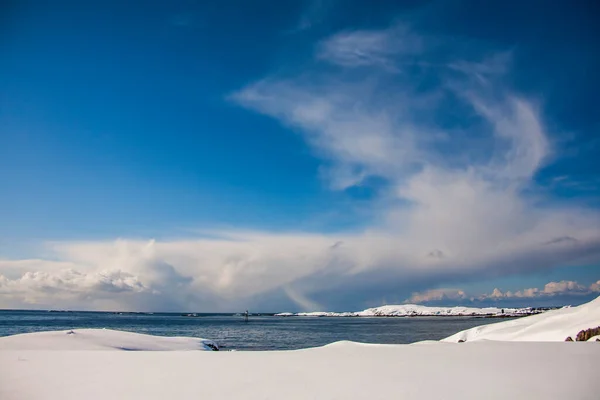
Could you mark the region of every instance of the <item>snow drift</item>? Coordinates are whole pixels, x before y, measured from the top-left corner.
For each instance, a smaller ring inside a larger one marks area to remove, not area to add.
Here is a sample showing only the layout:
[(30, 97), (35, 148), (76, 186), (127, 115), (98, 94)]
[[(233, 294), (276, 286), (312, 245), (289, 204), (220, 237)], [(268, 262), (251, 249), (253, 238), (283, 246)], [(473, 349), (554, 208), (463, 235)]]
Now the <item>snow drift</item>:
[(0, 350), (118, 350), (143, 351), (202, 350), (218, 350), (218, 346), (215, 342), (206, 339), (187, 337), (163, 337), (129, 332), (104, 329), (77, 329), (69, 331), (52, 331), (21, 334), (4, 337), (0, 337)]
[(250, 400), (353, 399), (447, 399), (451, 400), (488, 399), (595, 399), (600, 391), (600, 382), (597, 378), (597, 361), (600, 357), (600, 345), (595, 343), (532, 343), (479, 342), (459, 344), (431, 342), (408, 345), (366, 345), (345, 342), (319, 348), (291, 351), (233, 352), (177, 351), (162, 352), (84, 351), (0, 351), (0, 400), (34, 400), (179, 399), (246, 399)]
[[(444, 340), (449, 342), (468, 341), (459, 345), (440, 342), (423, 342), (410, 345), (368, 345), (349, 342), (339, 342), (319, 348), (293, 351), (211, 353), (202, 351), (138, 352), (85, 350), (207, 350), (213, 342), (205, 339), (159, 337), (107, 330), (81, 330), (25, 334), (0, 338), (0, 399), (81, 399), (100, 400), (118, 398), (155, 400), (167, 398), (182, 399), (304, 399), (309, 398), (332, 399), (420, 399), (439, 398), (463, 400), (472, 399), (595, 399), (600, 391), (596, 368), (600, 353), (600, 345), (592, 342), (564, 343), (564, 337), (576, 335), (579, 331), (600, 325), (600, 298), (582, 306), (557, 310), (538, 315), (466, 330)], [(536, 343), (532, 341), (559, 341), (552, 343)], [(45, 351), (63, 349), (84, 351)]]
[(442, 341), (449, 342), (486, 340), (507, 341), (564, 341), (568, 336), (574, 339), (580, 331), (600, 326), (600, 296), (591, 302), (575, 307), (567, 307), (524, 318), (475, 327), (455, 334)]

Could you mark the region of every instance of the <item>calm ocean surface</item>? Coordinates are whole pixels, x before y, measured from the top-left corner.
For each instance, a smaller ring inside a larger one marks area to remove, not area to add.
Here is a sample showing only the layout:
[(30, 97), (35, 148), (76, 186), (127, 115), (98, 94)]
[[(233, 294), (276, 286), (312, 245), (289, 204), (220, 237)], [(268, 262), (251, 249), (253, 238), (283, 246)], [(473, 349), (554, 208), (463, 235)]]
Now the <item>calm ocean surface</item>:
[(73, 312), (24, 311), (0, 310), (0, 336), (50, 330), (62, 330), (82, 328), (103, 328), (121, 330), (164, 336), (187, 336), (200, 337), (214, 340), (225, 349), (246, 350), (281, 350), (305, 348), (319, 346), (342, 340), (372, 343), (401, 344), (425, 340), (438, 340), (464, 329), (499, 321), (497, 319), (466, 317), (365, 318), (295, 317), (251, 316), (248, 322), (244, 322), (243, 317), (230, 314), (201, 314), (197, 317), (187, 317), (180, 314), (162, 313), (148, 314), (134, 313)]

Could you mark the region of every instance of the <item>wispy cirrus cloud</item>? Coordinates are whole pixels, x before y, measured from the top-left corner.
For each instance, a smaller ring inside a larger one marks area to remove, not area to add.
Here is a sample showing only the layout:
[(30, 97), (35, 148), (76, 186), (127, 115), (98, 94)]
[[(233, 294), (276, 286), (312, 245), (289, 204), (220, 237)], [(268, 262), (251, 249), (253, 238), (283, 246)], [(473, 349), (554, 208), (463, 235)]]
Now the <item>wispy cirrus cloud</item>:
[(310, 0), (304, 11), (302, 13), (296, 27), (293, 30), (293, 32), (299, 32), (307, 30), (321, 23), (329, 12), (332, 10), (337, 0)]
[[(362, 30), (341, 32), (318, 43), (316, 55), (317, 59), (348, 68), (369, 67), (376, 66), (381, 67), (391, 72), (395, 71), (406, 62), (405, 57), (421, 54), (424, 49), (424, 41), (422, 37), (413, 33), (409, 28), (404, 25), (399, 24), (384, 30)], [(411, 61), (418, 64), (417, 60)]]
[[(477, 57), (473, 51), (463, 55), (454, 41), (420, 35), (401, 23), (382, 30), (343, 32), (325, 39), (317, 45), (313, 69), (305, 70), (295, 76), (264, 78), (233, 94), (235, 101), (248, 108), (277, 119), (300, 132), (318, 155), (326, 160), (328, 167), (324, 175), (334, 189), (341, 190), (352, 186), (368, 184), (369, 177), (384, 178), (389, 184), (387, 194), (392, 205), (380, 210), (381, 224), (371, 227), (392, 242), (400, 254), (395, 264), (461, 265), (460, 270), (476, 269), (480, 272), (511, 273), (575, 262), (584, 258), (598, 258), (600, 232), (594, 225), (599, 221), (597, 210), (554, 204), (546, 197), (544, 207), (537, 205), (535, 177), (539, 170), (552, 161), (555, 152), (538, 103), (506, 85), (506, 76), (511, 73), (512, 53), (504, 48), (491, 55), (487, 48)], [(415, 260), (415, 254), (437, 254), (426, 262)], [(560, 254), (560, 261), (547, 258), (548, 253)], [(590, 246), (587, 251), (580, 247), (580, 238)], [(560, 237), (571, 237), (572, 242), (555, 241)], [(322, 67), (322, 61), (334, 65), (334, 69)], [(398, 250), (406, 243), (411, 243), (410, 250)], [(547, 234), (568, 231), (578, 233), (570, 234)]]

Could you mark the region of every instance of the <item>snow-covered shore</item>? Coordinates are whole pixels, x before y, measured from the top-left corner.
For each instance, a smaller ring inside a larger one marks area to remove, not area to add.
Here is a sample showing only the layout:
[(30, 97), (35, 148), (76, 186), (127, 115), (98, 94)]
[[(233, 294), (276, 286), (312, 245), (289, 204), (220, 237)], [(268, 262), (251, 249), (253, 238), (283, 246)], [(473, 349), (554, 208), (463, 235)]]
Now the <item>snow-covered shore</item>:
[(298, 316), (307, 317), (396, 317), (419, 316), (503, 316), (522, 316), (538, 314), (542, 311), (530, 308), (499, 308), (493, 307), (481, 308), (456, 306), (458, 307), (433, 307), (411, 304), (405, 304), (403, 305), (389, 305), (367, 309), (362, 311), (354, 312), (310, 312), (290, 313), (288, 312), (275, 314), (275, 316), (284, 317)]
[(575, 307), (567, 307), (524, 318), (475, 327), (455, 334), (442, 340), (448, 342), (487, 340), (506, 341), (564, 341), (568, 336), (574, 340), (580, 331), (600, 326), (600, 296), (598, 298), (588, 303)]
[(52, 331), (14, 335), (0, 338), (0, 351), (5, 350), (114, 350), (137, 351), (151, 351), (218, 350), (218, 345), (213, 341), (206, 339), (187, 337), (163, 337), (129, 332), (104, 329), (77, 329), (68, 331)]
[(247, 399), (388, 399), (392, 398), (413, 399), (435, 398), (456, 399), (595, 399), (600, 391), (600, 382), (597, 378), (597, 361), (600, 357), (600, 342), (564, 343), (565, 336), (575, 336), (578, 331), (600, 325), (600, 298), (582, 306), (551, 311), (540, 315), (488, 325), (460, 332), (440, 342), (422, 342), (409, 345), (380, 345), (339, 342), (319, 348), (290, 351), (254, 352), (166, 351), (118, 351), (123, 350), (207, 350), (208, 340), (191, 338), (166, 338), (104, 330), (75, 330), (74, 334), (66, 332), (45, 332), (0, 338), (0, 400), (60, 399), (195, 399), (199, 398), (222, 399), (242, 398)]

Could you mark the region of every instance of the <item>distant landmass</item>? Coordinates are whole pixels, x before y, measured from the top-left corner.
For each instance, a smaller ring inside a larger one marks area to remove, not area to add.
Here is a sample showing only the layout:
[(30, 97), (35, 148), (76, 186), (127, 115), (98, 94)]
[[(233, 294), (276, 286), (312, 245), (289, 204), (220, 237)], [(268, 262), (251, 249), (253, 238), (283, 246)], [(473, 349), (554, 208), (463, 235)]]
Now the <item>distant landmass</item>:
[(530, 307), (522, 308), (499, 308), (493, 307), (481, 308), (457, 306), (455, 307), (433, 307), (411, 304), (403, 305), (389, 305), (367, 309), (362, 311), (354, 312), (309, 312), (291, 313), (287, 312), (275, 314), (275, 316), (284, 317), (291, 317), (295, 316), (308, 317), (401, 317), (424, 316), (472, 316), (495, 317), (512, 317), (525, 316), (542, 313), (553, 308), (534, 308)]

